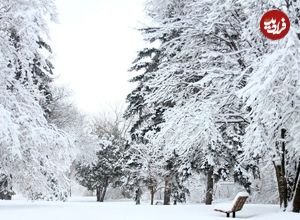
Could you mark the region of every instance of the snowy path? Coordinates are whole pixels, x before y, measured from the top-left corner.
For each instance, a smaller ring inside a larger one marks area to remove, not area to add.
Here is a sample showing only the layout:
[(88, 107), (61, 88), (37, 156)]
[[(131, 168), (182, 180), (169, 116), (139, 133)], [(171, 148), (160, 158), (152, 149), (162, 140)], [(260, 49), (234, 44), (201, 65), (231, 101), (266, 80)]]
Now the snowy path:
[[(196, 204), (192, 205), (164, 206), (154, 206), (146, 205), (136, 206), (131, 202), (106, 202), (101, 204), (88, 201), (83, 201), (79, 202), (73, 201), (64, 203), (56, 202), (37, 202), (15, 201), (0, 201), (0, 219), (11, 220), (94, 220), (170, 220), (201, 220), (226, 219), (225, 214), (214, 212), (213, 210), (213, 206), (208, 206)], [(279, 220), (284, 219), (293, 220), (300, 219), (300, 214), (288, 213), (281, 213), (277, 206), (267, 205), (253, 205), (247, 204), (242, 211), (237, 213), (237, 218), (259, 220)]]

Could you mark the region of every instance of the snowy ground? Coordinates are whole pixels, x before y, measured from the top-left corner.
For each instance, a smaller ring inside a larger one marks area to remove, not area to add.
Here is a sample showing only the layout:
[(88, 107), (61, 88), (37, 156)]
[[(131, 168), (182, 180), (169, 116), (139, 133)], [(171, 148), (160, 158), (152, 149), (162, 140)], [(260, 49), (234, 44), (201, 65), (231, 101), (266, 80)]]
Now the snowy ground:
[[(164, 206), (159, 205), (155, 206), (146, 205), (136, 206), (132, 202), (126, 201), (111, 202), (99, 203), (93, 202), (94, 198), (90, 199), (91, 198), (75, 198), (66, 203), (56, 202), (28, 202), (23, 200), (5, 201), (0, 201), (0, 219), (11, 220), (96, 220), (179, 220), (210, 220), (227, 219), (224, 214), (213, 211), (213, 206), (208, 206), (197, 204), (190, 205)], [(283, 219), (294, 220), (300, 220), (300, 214), (290, 213), (282, 213), (277, 206), (269, 205), (258, 205), (246, 204), (241, 212), (237, 212), (237, 218), (257, 220), (279, 220)]]

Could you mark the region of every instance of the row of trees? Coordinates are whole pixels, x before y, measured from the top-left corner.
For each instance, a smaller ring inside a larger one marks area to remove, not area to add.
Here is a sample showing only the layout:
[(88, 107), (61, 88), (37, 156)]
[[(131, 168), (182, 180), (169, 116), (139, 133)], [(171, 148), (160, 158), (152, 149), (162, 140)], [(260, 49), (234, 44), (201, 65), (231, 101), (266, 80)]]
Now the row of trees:
[[(198, 173), (207, 176), (205, 204), (211, 204), (213, 200), (213, 191), (215, 183), (220, 180), (233, 180), (241, 185), (250, 193), (255, 194), (258, 190), (257, 183), (262, 181), (266, 174), (273, 170), (274, 176), (268, 176), (268, 181), (277, 183), (279, 202), (284, 211), (291, 201), (294, 212), (299, 212), (300, 191), (300, 154), (298, 145), (299, 137), (299, 35), (296, 28), (292, 28), (288, 36), (280, 41), (272, 42), (264, 38), (258, 31), (259, 19), (266, 10), (277, 8), (284, 11), (289, 15), (293, 27), (299, 27), (299, 3), (290, 0), (271, 2), (261, 2), (230, 0), (205, 1), (181, 0), (149, 0), (146, 11), (153, 20), (153, 26), (141, 29), (147, 41), (159, 46), (148, 47), (139, 52), (131, 70), (139, 72), (131, 81), (138, 86), (126, 97), (129, 104), (124, 116), (129, 123), (129, 135), (115, 135), (108, 130), (109, 138), (101, 131), (95, 131), (99, 139), (110, 141), (102, 144), (102, 149), (97, 153), (98, 161), (88, 165), (79, 165), (79, 174), (82, 183), (92, 189), (97, 189), (97, 194), (104, 195), (108, 182), (121, 187), (132, 196), (138, 205), (145, 189), (149, 190), (151, 203), (154, 204), (154, 196), (157, 191), (164, 189), (164, 204), (170, 204), (171, 197), (175, 203), (185, 201), (189, 191), (185, 184), (188, 179)], [(269, 192), (261, 192), (267, 199)], [(98, 200), (103, 202), (101, 195)]]
[[(132, 120), (130, 144), (131, 160), (127, 165), (131, 167), (129, 174), (135, 186), (136, 199), (140, 193), (141, 179), (147, 182), (151, 194), (157, 190), (162, 179), (165, 192), (165, 204), (169, 204), (169, 195), (175, 198), (183, 192), (182, 182), (194, 173), (203, 173), (207, 178), (206, 204), (211, 204), (214, 183), (220, 179), (232, 179), (244, 186), (249, 193), (255, 191), (254, 182), (260, 179), (266, 170), (273, 169), (278, 187), (280, 204), (285, 211), (289, 202), (293, 203), (293, 210), (299, 213), (300, 189), (299, 172), (300, 168), (299, 135), (299, 31), (299, 15), (300, 3), (292, 0), (263, 2), (230, 0), (205, 1), (181, 0), (150, 0), (147, 5), (147, 12), (153, 19), (153, 26), (142, 29), (146, 40), (150, 42), (159, 42), (159, 46), (150, 47), (140, 51), (131, 69), (140, 73), (131, 80), (137, 84), (136, 89), (130, 93), (127, 99), (129, 106), (126, 111), (125, 118)], [(288, 35), (283, 40), (274, 42), (266, 39), (259, 32), (259, 19), (265, 11), (275, 8), (285, 11), (289, 16), (293, 27)]]

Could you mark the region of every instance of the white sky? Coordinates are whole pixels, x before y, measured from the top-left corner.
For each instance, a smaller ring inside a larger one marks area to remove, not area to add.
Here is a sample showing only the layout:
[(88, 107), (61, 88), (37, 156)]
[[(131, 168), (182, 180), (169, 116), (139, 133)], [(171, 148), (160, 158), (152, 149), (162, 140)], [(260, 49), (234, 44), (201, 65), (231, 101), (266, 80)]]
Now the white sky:
[(136, 52), (144, 47), (144, 43), (141, 35), (135, 28), (140, 27), (144, 19), (143, 8), (144, 10), (143, 0), (56, 0), (58, 8), (59, 18), (59, 24), (55, 25), (51, 29), (52, 44), (55, 54), (54, 60), (55, 68), (55, 72), (60, 75), (58, 80), (59, 84), (64, 84), (70, 87), (73, 91), (74, 99), (80, 110), (90, 113), (95, 113), (101, 111), (106, 111), (117, 105), (124, 105), (126, 97), (133, 87), (128, 81), (134, 74), (128, 72), (132, 62), (136, 57)]

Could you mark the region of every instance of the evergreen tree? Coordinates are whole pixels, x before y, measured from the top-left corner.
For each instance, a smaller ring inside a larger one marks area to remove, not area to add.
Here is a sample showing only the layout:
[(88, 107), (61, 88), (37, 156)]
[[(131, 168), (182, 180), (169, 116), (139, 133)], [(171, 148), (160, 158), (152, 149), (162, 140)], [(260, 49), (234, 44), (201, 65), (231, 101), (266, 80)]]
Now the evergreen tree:
[(114, 118), (104, 117), (104, 116), (95, 118), (91, 126), (91, 133), (97, 137), (96, 143), (98, 146), (96, 150), (96, 158), (92, 161), (79, 160), (76, 165), (77, 177), (78, 180), (81, 185), (86, 187), (90, 190), (96, 190), (97, 202), (103, 202), (105, 197), (106, 192), (109, 186), (113, 186), (114, 187), (122, 185), (122, 178), (124, 174), (124, 158), (127, 146), (124, 136), (125, 131), (121, 117), (119, 113), (115, 112)]
[[(152, 138), (155, 144), (160, 144), (172, 149), (177, 147), (179, 152), (186, 152), (187, 162), (184, 166), (191, 166), (199, 172), (205, 172), (208, 178), (207, 199), (207, 205), (212, 203), (213, 179), (228, 178), (229, 169), (233, 170), (237, 164), (228, 158), (232, 157), (230, 146), (236, 148), (237, 152), (241, 153), (241, 144), (228, 146), (225, 132), (234, 130), (235, 139), (239, 140), (247, 121), (243, 118), (242, 105), (242, 100), (234, 93), (240, 88), (244, 86), (244, 81), (240, 81), (240, 72), (246, 69), (248, 65), (243, 58), (243, 50), (247, 43), (243, 40), (241, 23), (246, 17), (239, 3), (230, 1), (207, 1), (149, 1), (149, 13), (158, 25), (157, 34), (168, 32), (176, 33), (175, 37), (161, 43), (160, 49), (163, 53), (160, 65), (146, 84), (147, 84), (151, 91), (146, 97), (148, 105), (167, 102), (173, 103), (174, 107), (165, 109), (163, 115), (164, 121), (159, 132)], [(237, 176), (241, 172), (236, 172)]]
[[(152, 175), (153, 162), (157, 160), (160, 156), (156, 153), (158, 152), (156, 146), (151, 151), (152, 146), (147, 136), (160, 130), (159, 124), (163, 122), (163, 112), (168, 108), (173, 106), (173, 102), (157, 102), (149, 105), (145, 99), (146, 96), (151, 92), (150, 88), (146, 84), (151, 78), (155, 77), (153, 74), (157, 69), (161, 61), (163, 51), (154, 47), (146, 48), (139, 52), (137, 58), (133, 63), (131, 71), (143, 72), (132, 78), (130, 82), (138, 83), (137, 87), (127, 96), (127, 101), (129, 104), (124, 114), (124, 118), (131, 122), (129, 133), (131, 138), (129, 146), (130, 146), (128, 157), (130, 157), (126, 166), (129, 177), (125, 187), (129, 187), (130, 191), (134, 191), (134, 197), (137, 204), (140, 204), (140, 199), (145, 185), (150, 190), (151, 200), (151, 204), (153, 204), (154, 195), (158, 187), (158, 179)], [(167, 33), (161, 34), (156, 36), (157, 28), (146, 28), (141, 30), (143, 32), (151, 35), (148, 41), (153, 42), (158, 40), (164, 42), (175, 36), (174, 34)], [(148, 165), (142, 164), (145, 157)], [(146, 153), (142, 156), (140, 152)], [(143, 171), (141, 173), (141, 167)]]
[(181, 202), (186, 202), (186, 198), (189, 193), (189, 189), (185, 187), (184, 183), (187, 179), (189, 176), (186, 171), (187, 170), (180, 170), (182, 169), (181, 164), (183, 162), (181, 156), (176, 153), (176, 150), (174, 150), (168, 154), (165, 154), (164, 159), (164, 163), (163, 178), (165, 182), (164, 189), (164, 205), (170, 205), (171, 201), (171, 199), (173, 199), (173, 203), (175, 206), (178, 202), (183, 203)]
[(122, 163), (121, 165), (122, 152), (119, 146), (114, 145), (110, 143), (109, 144), (105, 143), (107, 144), (102, 144), (102, 149), (97, 152), (97, 161), (90, 164), (78, 163), (76, 167), (77, 171), (78, 180), (81, 185), (86, 187), (92, 191), (96, 190), (97, 202), (103, 202), (109, 185), (114, 184), (118, 184), (121, 178), (122, 174)]

